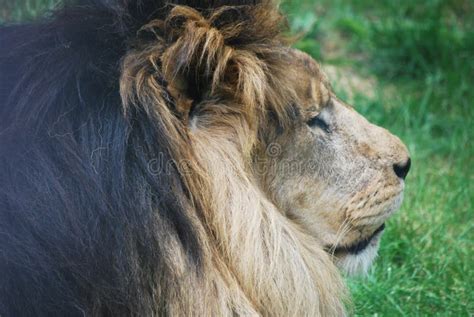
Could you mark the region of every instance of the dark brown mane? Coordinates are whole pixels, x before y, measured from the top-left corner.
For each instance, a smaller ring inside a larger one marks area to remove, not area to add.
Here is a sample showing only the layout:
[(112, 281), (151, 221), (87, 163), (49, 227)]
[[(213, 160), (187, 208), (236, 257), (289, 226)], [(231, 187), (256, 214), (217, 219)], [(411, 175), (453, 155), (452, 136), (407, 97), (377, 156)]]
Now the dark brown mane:
[[(265, 1), (115, 1), (86, 0), (67, 3), (48, 18), (30, 24), (5, 26), (0, 29), (0, 84), (0, 143), (0, 241), (0, 315), (141, 315), (161, 314), (167, 312), (166, 298), (172, 295), (174, 263), (169, 252), (183, 252), (190, 269), (198, 274), (203, 260), (200, 232), (205, 225), (200, 217), (207, 209), (205, 178), (200, 176), (200, 166), (195, 165), (183, 123), (191, 108), (210, 98), (232, 98), (239, 95), (251, 108), (241, 110), (252, 119), (259, 98), (254, 90), (255, 67), (279, 40), (282, 21), (273, 3)], [(180, 172), (178, 164), (167, 164), (151, 171), (149, 163), (158, 158), (165, 162), (186, 161), (195, 174), (191, 177)], [(169, 247), (179, 241), (179, 250)]]

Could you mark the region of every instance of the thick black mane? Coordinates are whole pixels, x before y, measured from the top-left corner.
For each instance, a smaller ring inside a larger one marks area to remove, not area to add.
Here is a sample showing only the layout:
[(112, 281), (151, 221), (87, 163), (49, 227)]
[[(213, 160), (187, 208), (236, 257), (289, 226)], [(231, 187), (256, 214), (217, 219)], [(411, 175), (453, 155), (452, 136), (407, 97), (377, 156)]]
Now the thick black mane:
[[(31, 24), (6, 26), (0, 29), (0, 316), (146, 315), (160, 314), (153, 292), (157, 282), (168, 271), (160, 241), (168, 235), (177, 235), (190, 260), (199, 268), (200, 247), (190, 219), (187, 215), (187, 191), (175, 167), (166, 164), (162, 170), (150, 169), (150, 162), (159, 157), (161, 162), (171, 161), (169, 145), (162, 126), (137, 107), (125, 116), (119, 93), (120, 63), (139, 29), (151, 19), (164, 17), (169, 9), (163, 1), (86, 1), (67, 4), (49, 17)], [(225, 4), (241, 4), (246, 1), (194, 1), (185, 2), (203, 10)]]

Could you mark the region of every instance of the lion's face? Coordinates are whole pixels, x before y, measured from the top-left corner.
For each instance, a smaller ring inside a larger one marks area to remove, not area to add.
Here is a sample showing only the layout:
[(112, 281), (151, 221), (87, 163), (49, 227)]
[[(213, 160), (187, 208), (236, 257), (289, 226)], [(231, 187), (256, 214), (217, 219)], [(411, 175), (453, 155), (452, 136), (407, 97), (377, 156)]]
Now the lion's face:
[(307, 232), (318, 239), (323, 247), (332, 254), (337, 265), (348, 273), (365, 272), (375, 257), (385, 222), (400, 206), (403, 197), (404, 179), (410, 167), (409, 155), (405, 146), (398, 138), (386, 130), (369, 122), (351, 107), (340, 100), (335, 96), (316, 62), (307, 55), (294, 51), (295, 70), (288, 72), (288, 76), (294, 76), (293, 81), (299, 100), (295, 100), (295, 120), (292, 128), (277, 132), (267, 141), (264, 161), (266, 165), (263, 180), (264, 185), (274, 201), (290, 220), (296, 223)]

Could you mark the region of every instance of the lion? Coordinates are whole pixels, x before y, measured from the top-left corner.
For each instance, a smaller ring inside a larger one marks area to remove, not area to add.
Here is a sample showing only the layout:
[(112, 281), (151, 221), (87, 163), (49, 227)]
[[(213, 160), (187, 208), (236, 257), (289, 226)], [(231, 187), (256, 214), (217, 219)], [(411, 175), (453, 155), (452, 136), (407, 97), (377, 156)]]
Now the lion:
[(268, 0), (126, 0), (121, 1), (81, 0), (66, 3), (41, 21), (1, 27), (0, 71), (0, 180), (0, 316), (341, 316), (347, 315), (348, 296), (340, 272), (351, 274), (366, 272), (375, 258), (386, 220), (400, 207), (410, 160), (406, 147), (395, 135), (369, 122), (336, 96), (320, 66), (308, 55), (289, 46), (284, 19), (275, 2)]

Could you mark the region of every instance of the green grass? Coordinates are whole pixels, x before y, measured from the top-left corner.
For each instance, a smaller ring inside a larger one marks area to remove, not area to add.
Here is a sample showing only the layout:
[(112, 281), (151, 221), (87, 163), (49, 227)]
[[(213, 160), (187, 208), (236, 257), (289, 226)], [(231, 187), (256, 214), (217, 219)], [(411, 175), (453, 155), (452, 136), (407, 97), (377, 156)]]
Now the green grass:
[[(403, 207), (389, 222), (383, 239), (379, 257), (368, 277), (348, 279), (354, 301), (353, 314), (359, 316), (474, 316), (474, 148), (472, 143), (474, 139), (474, 4), (471, 0), (378, 1), (360, 0), (289, 0), (283, 4), (283, 9), (288, 12), (291, 28), (302, 36), (295, 46), (311, 54), (325, 65), (335, 65), (345, 73), (348, 69), (362, 78), (371, 78), (374, 83), (371, 95), (363, 91), (350, 93), (338, 78), (331, 78), (340, 96), (349, 98), (356, 108), (372, 121), (387, 128), (402, 138), (411, 152), (413, 167), (407, 179), (406, 196)], [(28, 20), (54, 4), (54, 0), (24, 0), (8, 2), (0, 8), (0, 20)]]

